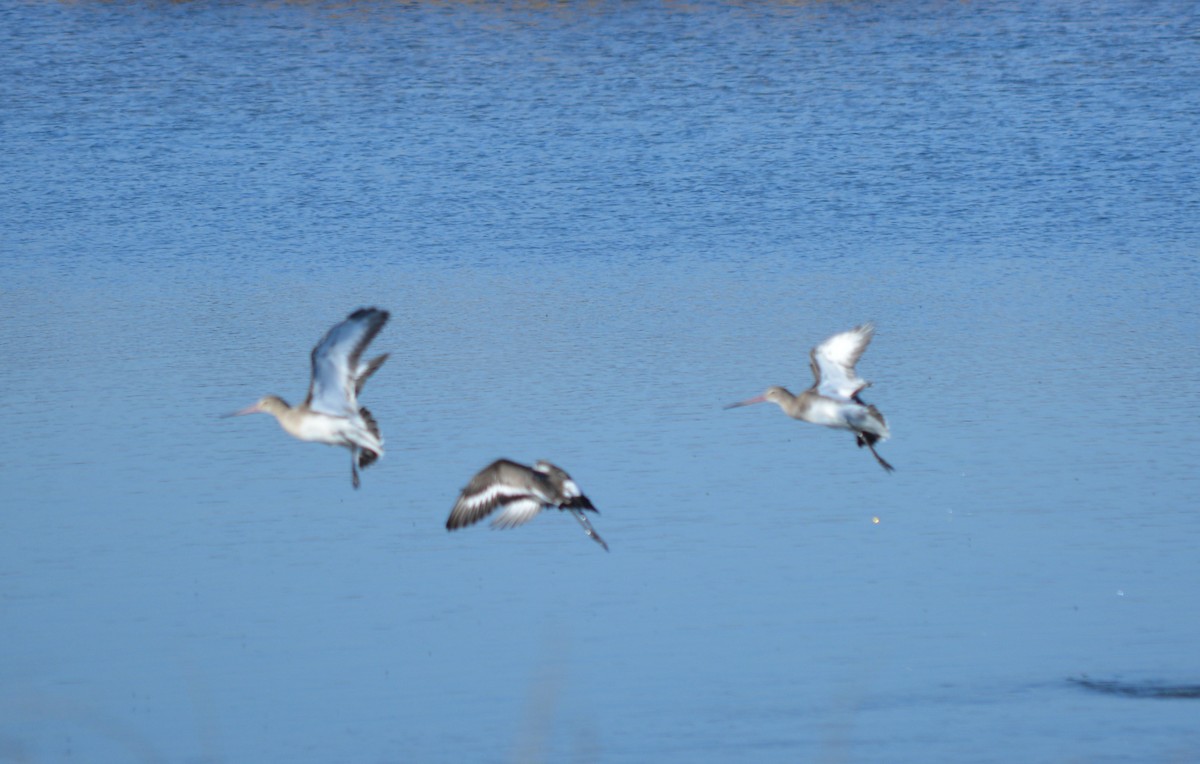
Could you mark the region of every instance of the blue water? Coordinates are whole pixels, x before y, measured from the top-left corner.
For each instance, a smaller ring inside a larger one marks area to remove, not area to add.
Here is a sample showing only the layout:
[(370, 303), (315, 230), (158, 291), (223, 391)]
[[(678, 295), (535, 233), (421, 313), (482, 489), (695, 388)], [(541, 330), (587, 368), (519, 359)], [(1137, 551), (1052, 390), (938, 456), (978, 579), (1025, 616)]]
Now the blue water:
[[(1200, 701), (1138, 690), (1200, 685), (1200, 510), (1200, 21), (1190, 3), (872, 2), (731, 4), (16, 3), (0, 10), (0, 696), (0, 762), (179, 762), (1095, 762), (1200, 761)], [(218, 419), (267, 393), (303, 397), (310, 349), (330, 325), (361, 305), (387, 307), (393, 318), (372, 348), (393, 355), (362, 395), (382, 425), (388, 454), (351, 490), (346, 452), (289, 440), (269, 418)], [(773, 384), (806, 387), (810, 346), (867, 319), (880, 329), (859, 367), (894, 434), (879, 450), (898, 470), (887, 476), (849, 435), (791, 421), (773, 407), (720, 410)], [(497, 456), (561, 463), (600, 509), (594, 525), (613, 550), (605, 555), (568, 516), (548, 512), (520, 530), (443, 529), (458, 489)]]

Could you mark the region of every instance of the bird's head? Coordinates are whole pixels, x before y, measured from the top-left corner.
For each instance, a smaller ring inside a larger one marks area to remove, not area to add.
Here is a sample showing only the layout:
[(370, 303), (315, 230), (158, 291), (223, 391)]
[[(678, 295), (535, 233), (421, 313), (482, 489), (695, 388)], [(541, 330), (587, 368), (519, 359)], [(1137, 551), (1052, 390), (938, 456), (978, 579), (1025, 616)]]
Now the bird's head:
[(225, 417), (241, 416), (256, 413), (268, 413), (277, 417), (290, 408), (288, 404), (278, 396), (272, 395), (268, 395), (260, 399), (255, 403), (250, 406), (235, 412), (225, 415)]

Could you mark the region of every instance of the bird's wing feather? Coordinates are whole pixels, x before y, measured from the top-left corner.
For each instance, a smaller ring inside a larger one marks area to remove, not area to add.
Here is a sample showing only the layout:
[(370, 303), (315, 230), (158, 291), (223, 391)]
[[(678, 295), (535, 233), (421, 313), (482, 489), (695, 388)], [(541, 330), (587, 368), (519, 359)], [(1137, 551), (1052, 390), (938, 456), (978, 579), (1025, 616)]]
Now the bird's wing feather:
[(531, 497), (527, 497), (505, 503), (502, 510), (490, 524), (495, 528), (511, 528), (526, 523), (538, 514), (545, 505), (540, 501)]
[(357, 410), (357, 378), (364, 369), (359, 362), (362, 353), (387, 322), (389, 313), (375, 308), (358, 309), (346, 319), (329, 330), (313, 350), (311, 356), (312, 378), (306, 404), (314, 411), (340, 417), (353, 415)]
[(528, 498), (528, 494), (502, 484), (494, 484), (473, 493), (469, 488), (463, 491), (452, 510), (447, 523), (447, 529), (455, 529), (473, 524), (508, 502), (520, 501)]
[(375, 358), (368, 362), (359, 364), (359, 370), (356, 378), (355, 391), (356, 395), (361, 393), (362, 388), (368, 378), (378, 370), (389, 357), (389, 354), (384, 354)]
[(810, 361), (815, 380), (814, 387), (819, 394), (839, 400), (848, 401), (869, 384), (857, 376), (855, 366), (872, 339), (874, 332), (873, 324), (868, 323), (851, 330), (834, 335), (813, 349), (810, 354)]
[[(524, 466), (502, 458), (494, 462), (474, 476), (461, 493), (447, 521), (447, 528), (451, 530), (473, 524), (500, 507), (505, 509), (494, 523), (506, 527), (527, 521), (540, 510), (541, 506), (552, 503), (547, 496), (543, 478)], [(531, 509), (525, 505), (529, 502), (534, 502), (536, 506)]]

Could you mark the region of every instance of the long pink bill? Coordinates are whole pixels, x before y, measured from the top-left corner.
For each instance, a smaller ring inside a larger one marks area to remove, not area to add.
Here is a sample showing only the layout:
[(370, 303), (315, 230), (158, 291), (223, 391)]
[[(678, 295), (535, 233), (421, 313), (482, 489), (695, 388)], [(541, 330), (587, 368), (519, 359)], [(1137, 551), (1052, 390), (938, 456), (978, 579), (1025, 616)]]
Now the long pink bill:
[(253, 405), (237, 411), (220, 415), (220, 418), (228, 418), (245, 415), (256, 413), (258, 413), (262, 410), (257, 402)]
[(755, 397), (742, 401), (729, 404), (723, 407), (725, 410), (754, 404), (766, 402), (766, 399), (764, 395), (760, 395)]

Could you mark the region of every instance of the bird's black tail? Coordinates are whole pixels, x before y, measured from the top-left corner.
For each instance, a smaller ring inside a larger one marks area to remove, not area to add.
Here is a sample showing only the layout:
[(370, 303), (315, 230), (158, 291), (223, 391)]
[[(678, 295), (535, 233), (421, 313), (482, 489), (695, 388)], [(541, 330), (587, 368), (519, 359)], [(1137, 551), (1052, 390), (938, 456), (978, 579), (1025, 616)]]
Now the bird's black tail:
[(598, 511), (587, 497), (582, 496), (572, 497), (560, 505), (560, 509), (572, 509), (592, 511), (598, 513)]
[[(381, 440), (381, 434), (377, 423), (370, 411), (364, 407), (360, 407), (359, 412), (363, 419), (369, 432), (374, 435), (376, 439)], [(358, 465), (359, 468), (365, 468), (375, 462), (379, 458), (379, 454), (371, 450), (359, 448)]]

